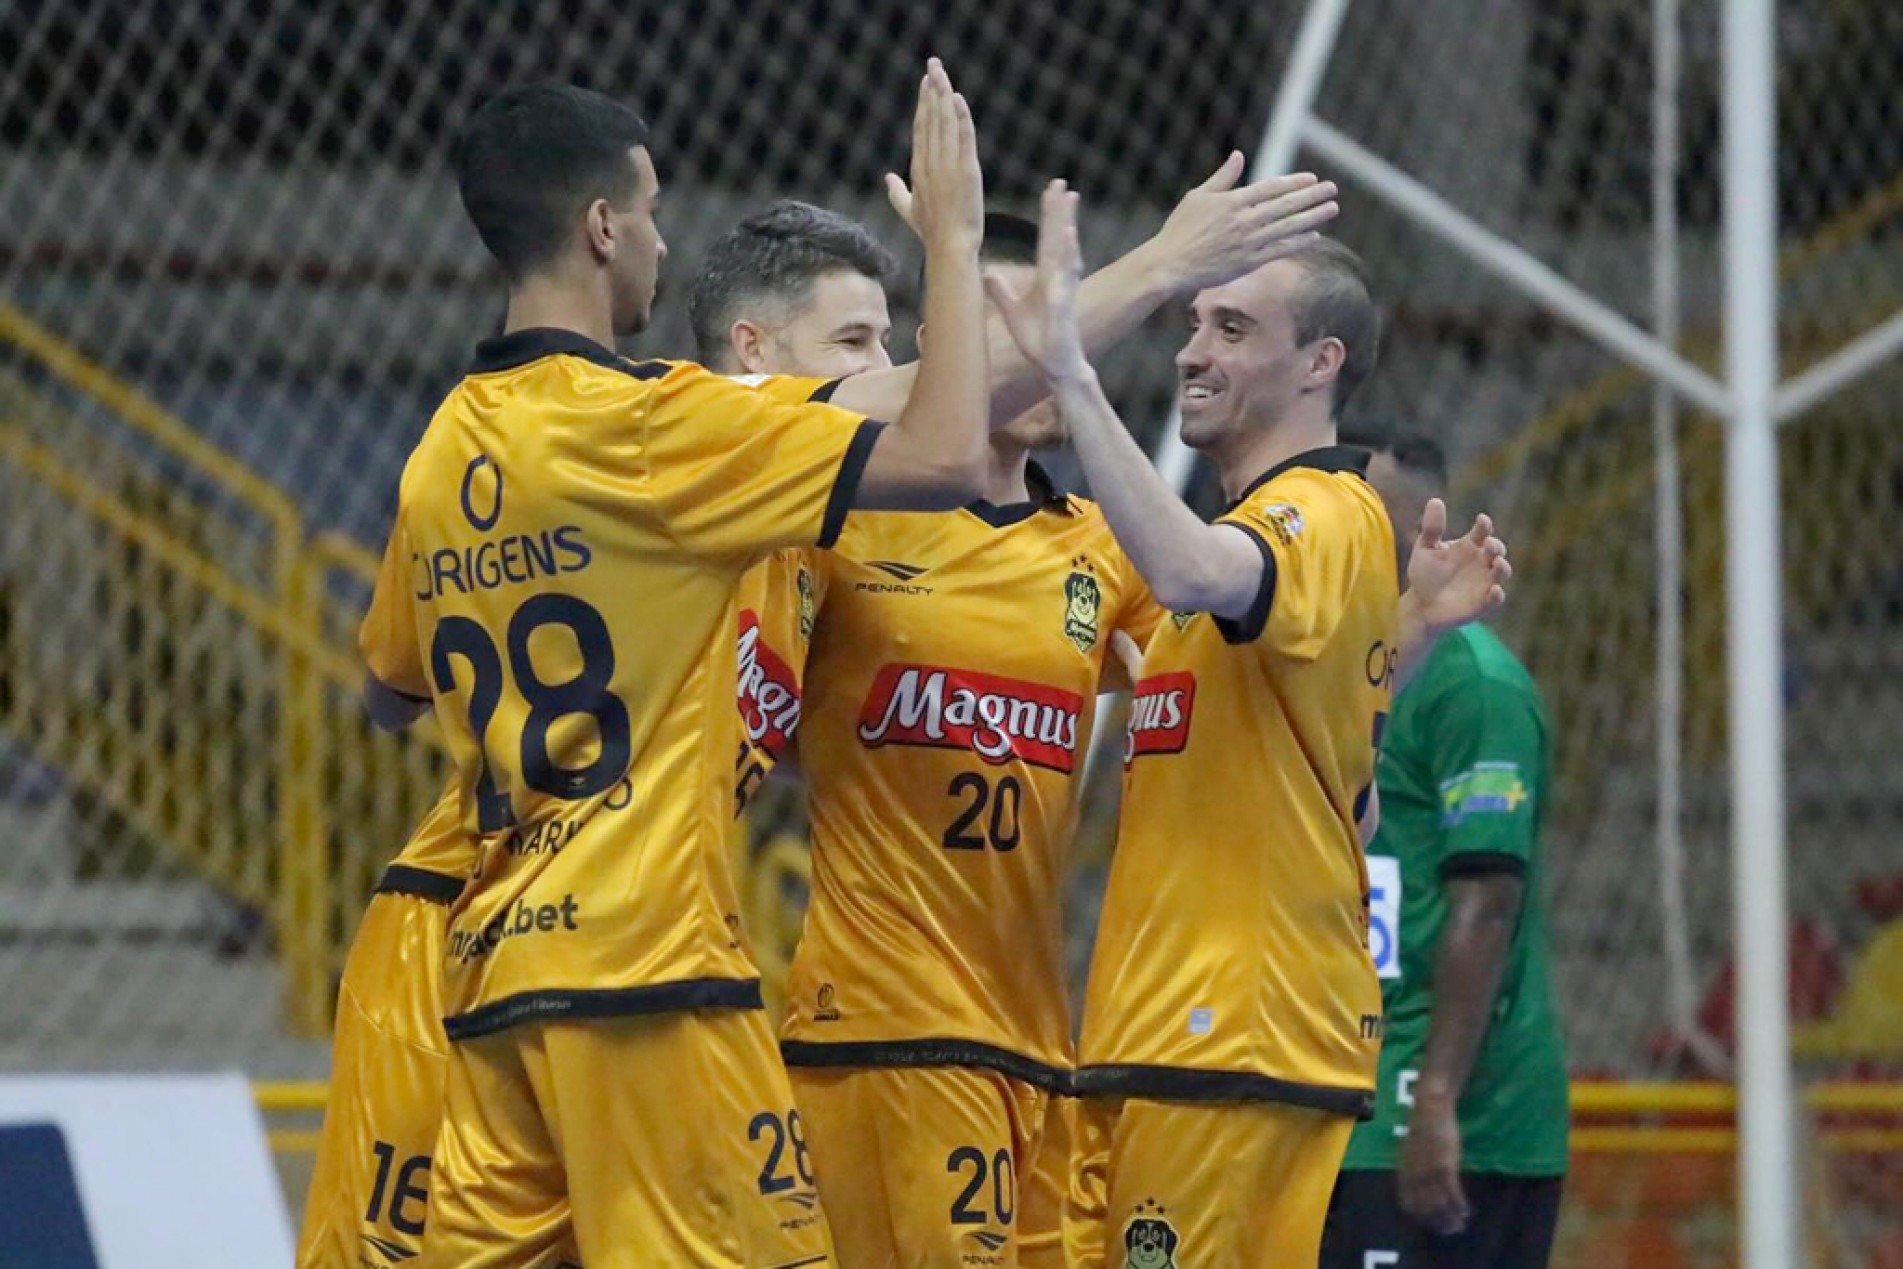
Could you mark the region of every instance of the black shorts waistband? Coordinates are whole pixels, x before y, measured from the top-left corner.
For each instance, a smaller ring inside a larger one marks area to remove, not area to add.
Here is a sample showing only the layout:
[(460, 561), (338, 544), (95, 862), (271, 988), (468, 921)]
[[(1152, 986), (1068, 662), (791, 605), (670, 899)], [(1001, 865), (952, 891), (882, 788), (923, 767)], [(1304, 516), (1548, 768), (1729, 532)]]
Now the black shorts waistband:
[(375, 893), (404, 894), (446, 904), (453, 902), (460, 896), (465, 881), (459, 877), (404, 865), (390, 864), (384, 871), (375, 889)]
[(1307, 1084), (1254, 1073), (1129, 1064), (1091, 1065), (1078, 1069), (1074, 1083), (1078, 1096), (1120, 1096), (1162, 1101), (1197, 1102), (1274, 1102), (1310, 1108), (1366, 1120), (1374, 1118), (1374, 1090)]
[(706, 978), (614, 989), (550, 989), (516, 994), (445, 1019), (446, 1034), (450, 1040), (464, 1040), (487, 1035), (524, 1022), (607, 1018), (704, 1009), (758, 1010), (764, 1007), (759, 979), (737, 980)]
[(914, 1040), (840, 1042), (782, 1041), (782, 1057), (789, 1067), (818, 1068), (859, 1067), (971, 1067), (991, 1070), (1047, 1091), (1070, 1096), (1073, 1072), (1045, 1064), (1012, 1051), (972, 1041), (930, 1038)]

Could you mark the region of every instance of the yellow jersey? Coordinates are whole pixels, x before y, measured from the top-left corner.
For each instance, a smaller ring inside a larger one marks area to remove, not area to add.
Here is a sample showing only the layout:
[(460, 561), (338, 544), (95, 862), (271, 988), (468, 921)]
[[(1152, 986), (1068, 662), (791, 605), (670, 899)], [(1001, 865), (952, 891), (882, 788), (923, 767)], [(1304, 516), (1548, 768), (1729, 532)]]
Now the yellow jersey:
[(880, 426), (823, 403), (794, 403), (687, 363), (629, 361), (574, 333), (536, 328), (483, 342), (470, 372), (441, 405), (404, 471), (393, 540), (360, 641), (372, 673), (395, 691), (432, 698), (461, 782), (463, 828), (476, 839), (477, 863), (450, 922), (445, 993), (451, 1039), (486, 1034), (519, 1021), (704, 1007), (760, 1007), (758, 973), (742, 944), (728, 839), (732, 816), (731, 770), (740, 728), (734, 707), (736, 587), (750, 565), (781, 547), (831, 542), (842, 525)]
[(1298, 455), (1265, 474), (1219, 521), (1247, 532), (1264, 554), (1263, 584), (1252, 610), (1235, 623), (1200, 614), (1174, 614), (1147, 647), (1126, 737), (1123, 815), (1087, 990), (1078, 1091), (1166, 1100), (1276, 1100), (1363, 1116), (1370, 1108), (1381, 1029), (1381, 994), (1367, 945), (1367, 875), (1356, 829), (1357, 805), (1372, 782), (1379, 728), (1389, 708), (1399, 615), (1394, 533), (1381, 501), (1364, 479), (1366, 453), (1337, 446)]
[(1076, 796), (1112, 632), (1123, 628), (1141, 643), (1164, 617), (1116, 543), (1095, 504), (1059, 493), (1033, 468), (1033, 501), (1004, 508), (981, 503), (944, 514), (854, 513), (834, 551), (814, 553), (816, 617), (806, 669), (800, 744), (812, 823), (813, 874), (804, 930), (789, 976), (782, 1049), (790, 1066), (978, 1065), (1048, 1087), (1067, 1087), (1073, 1052), (1062, 965), (1062, 884), (1077, 813)]
[(462, 826), (460, 782), (453, 774), (439, 795), (385, 871), (379, 889), (415, 894), (448, 902), (455, 900), (474, 865), (476, 854), (475, 838)]
[[(785, 755), (798, 728), (801, 706), (801, 681), (815, 613), (810, 549), (790, 548), (776, 552), (750, 569), (742, 579), (738, 597), (739, 619), (737, 696), (742, 728), (735, 770), (735, 815), (743, 813), (753, 794)], [(746, 375), (737, 379), (776, 399), (795, 401), (828, 401), (840, 381), (798, 377)]]

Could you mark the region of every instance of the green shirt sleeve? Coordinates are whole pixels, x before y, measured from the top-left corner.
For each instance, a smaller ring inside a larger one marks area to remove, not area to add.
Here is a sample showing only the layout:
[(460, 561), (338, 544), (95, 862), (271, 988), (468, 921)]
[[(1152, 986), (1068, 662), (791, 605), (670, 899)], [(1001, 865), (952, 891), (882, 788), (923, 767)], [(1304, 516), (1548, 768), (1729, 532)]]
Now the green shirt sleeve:
[(1438, 871), (1441, 878), (1504, 871), (1523, 875), (1533, 855), (1542, 789), (1546, 735), (1538, 701), (1520, 685), (1483, 676), (1462, 679), (1427, 710), (1441, 827)]

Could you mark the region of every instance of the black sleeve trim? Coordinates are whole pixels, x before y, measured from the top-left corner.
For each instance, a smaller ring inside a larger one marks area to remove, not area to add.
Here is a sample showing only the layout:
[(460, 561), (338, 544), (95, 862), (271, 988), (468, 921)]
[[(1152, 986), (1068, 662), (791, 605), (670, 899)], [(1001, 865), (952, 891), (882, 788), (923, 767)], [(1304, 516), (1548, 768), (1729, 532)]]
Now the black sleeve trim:
[(451, 903), (460, 896), (465, 881), (459, 877), (404, 865), (392, 864), (385, 869), (374, 893), (403, 894), (445, 904)]
[(1267, 1101), (1300, 1106), (1366, 1120), (1374, 1118), (1374, 1090), (1311, 1085), (1253, 1073), (1128, 1064), (1086, 1066), (1077, 1071), (1074, 1083), (1078, 1096), (1134, 1096), (1148, 1099), (1195, 1102)]
[(764, 1008), (759, 979), (703, 978), (620, 989), (557, 989), (519, 993), (444, 1020), (448, 1039), (463, 1040), (484, 1036), (524, 1022), (630, 1016), (699, 1009), (760, 1009)]
[(972, 1067), (992, 1070), (1050, 1092), (1068, 1095), (1071, 1091), (1072, 1073), (997, 1047), (971, 1041), (938, 1038), (896, 1041), (836, 1042), (783, 1041), (781, 1047), (784, 1062), (791, 1067)]
[(428, 695), (417, 695), (396, 687), (384, 680), (372, 671), (366, 669), (366, 675), (382, 689), (397, 697), (415, 704), (426, 705), (433, 705), (433, 698)]
[(1527, 862), (1524, 858), (1504, 852), (1483, 851), (1453, 853), (1442, 861), (1438, 870), (1441, 880), (1504, 874), (1524, 878), (1527, 872)]
[(844, 527), (847, 516), (856, 498), (861, 480), (875, 444), (886, 426), (883, 422), (867, 419), (862, 422), (848, 448), (837, 475), (825, 510), (817, 546), (829, 549), (837, 540)]
[(1271, 609), (1278, 576), (1276, 560), (1265, 539), (1251, 527), (1227, 519), (1217, 523), (1242, 531), (1255, 544), (1263, 558), (1263, 572), (1256, 596), (1242, 618), (1234, 621), (1212, 614), (1212, 618), (1226, 642), (1233, 645), (1253, 643), (1263, 633)]
[(837, 389), (844, 380), (840, 378), (835, 378), (822, 384), (809, 396), (808, 401), (815, 403), (830, 403)]

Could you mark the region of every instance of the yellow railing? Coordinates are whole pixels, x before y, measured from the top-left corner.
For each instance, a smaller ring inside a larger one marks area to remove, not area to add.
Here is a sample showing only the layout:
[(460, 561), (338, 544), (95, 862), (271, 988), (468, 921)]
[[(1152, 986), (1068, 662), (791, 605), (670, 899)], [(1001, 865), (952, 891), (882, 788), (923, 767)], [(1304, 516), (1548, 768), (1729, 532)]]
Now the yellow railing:
[[(320, 1035), (327, 1027), (342, 951), (376, 860), (394, 851), (439, 776), (416, 741), (372, 736), (354, 705), (360, 674), (349, 630), (354, 620), (327, 601), (330, 576), (374, 577), (375, 556), (342, 534), (310, 535), (292, 499), (160, 405), (6, 302), (0, 300), (0, 338), (62, 388), (105, 408), (141, 445), (89, 424), (24, 379), (8, 379), (6, 408), (18, 417), (0, 417), (0, 460), (27, 479), (65, 524), (115, 544), (151, 606), (178, 610), (142, 612), (146, 643), (205, 641), (195, 626), (214, 610), (224, 625), (270, 653), (269, 672), (228, 671), (255, 713), (219, 724), (215, 705), (182, 696), (189, 684), (169, 683), (173, 709), (191, 716), (189, 728), (172, 719), (162, 731), (141, 721), (151, 710), (102, 711), (85, 699), (54, 700), (47, 685), (31, 684), (27, 702), (64, 724), (46, 735), (26, 716), (11, 719), (25, 740), (156, 841), (169, 843), (212, 881), (270, 912), (286, 969), (288, 1018), (297, 1032)], [(155, 455), (212, 485), (267, 536), (268, 577), (246, 580), (214, 552), (235, 538), (254, 540), (254, 529), (179, 492)], [(269, 773), (248, 798), (225, 801), (200, 783), (206, 773), (249, 764), (268, 746)], [(99, 474), (113, 465), (167, 491), (165, 514), (139, 508)], [(125, 700), (154, 693), (147, 682), (114, 683)], [(142, 668), (128, 665), (115, 672), (130, 681)], [(204, 743), (195, 748), (180, 741), (183, 730)], [(267, 841), (255, 836), (260, 822), (269, 824)], [(267, 858), (275, 880), (260, 881)]]
[[(1605, 1118), (1696, 1114), (1718, 1116), (1736, 1113), (1736, 1095), (1733, 1086), (1714, 1083), (1576, 1081), (1570, 1090), (1575, 1124), (1570, 1141), (1575, 1154), (1729, 1154), (1737, 1148), (1737, 1134), (1731, 1126), (1686, 1126), (1663, 1124), (1608, 1126), (1577, 1122)], [(1823, 1083), (1802, 1090), (1803, 1107), (1811, 1114), (1889, 1116), (1903, 1114), (1903, 1084)], [(269, 1117), (321, 1115), (327, 1101), (328, 1086), (320, 1081), (253, 1084), (258, 1107)], [(1888, 1127), (1829, 1127), (1818, 1135), (1827, 1150), (1845, 1153), (1903, 1153), (1903, 1129)], [(277, 1128), (270, 1132), (271, 1147), (282, 1154), (314, 1150), (317, 1136), (315, 1130)]]

